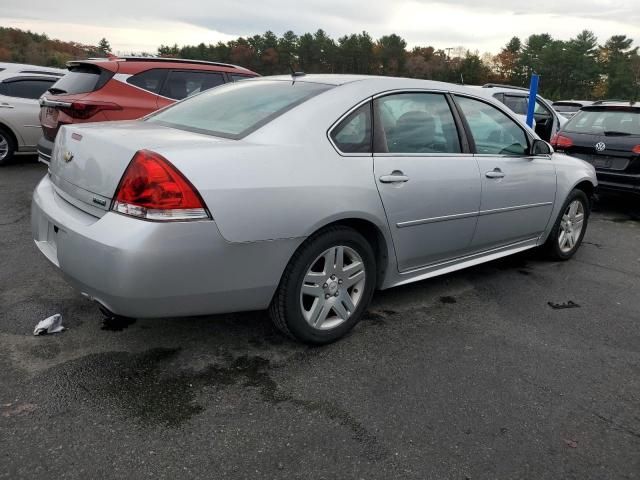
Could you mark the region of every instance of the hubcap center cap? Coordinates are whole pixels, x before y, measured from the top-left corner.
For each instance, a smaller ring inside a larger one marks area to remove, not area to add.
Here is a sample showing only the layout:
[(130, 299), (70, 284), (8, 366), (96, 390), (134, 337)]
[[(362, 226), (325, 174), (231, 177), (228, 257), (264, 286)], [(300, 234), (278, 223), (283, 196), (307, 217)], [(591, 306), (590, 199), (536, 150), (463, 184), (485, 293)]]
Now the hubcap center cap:
[(337, 292), (338, 288), (338, 282), (336, 281), (329, 281), (328, 283), (327, 290), (330, 294), (334, 294)]

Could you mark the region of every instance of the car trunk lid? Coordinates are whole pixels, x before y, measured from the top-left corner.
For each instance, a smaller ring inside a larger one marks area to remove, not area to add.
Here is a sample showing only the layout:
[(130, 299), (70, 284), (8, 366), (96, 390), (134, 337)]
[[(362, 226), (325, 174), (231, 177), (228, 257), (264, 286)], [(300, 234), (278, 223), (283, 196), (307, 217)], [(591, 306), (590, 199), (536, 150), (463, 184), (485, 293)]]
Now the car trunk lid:
[(157, 124), (141, 121), (123, 121), (98, 124), (94, 123), (64, 126), (58, 134), (51, 160), (49, 171), (57, 192), (63, 198), (88, 213), (98, 216), (109, 210), (113, 196), (123, 174), (136, 152), (143, 149), (161, 148), (163, 145), (180, 146), (180, 144), (189, 145), (199, 142), (219, 143), (230, 141), (223, 139), (179, 130)]
[(633, 159), (635, 155), (632, 150), (636, 145), (640, 143), (640, 137), (631, 135), (599, 135), (564, 132), (560, 134), (572, 139), (573, 144), (569, 147), (564, 149), (565, 153), (591, 163), (595, 168), (616, 171), (622, 171), (626, 170)]

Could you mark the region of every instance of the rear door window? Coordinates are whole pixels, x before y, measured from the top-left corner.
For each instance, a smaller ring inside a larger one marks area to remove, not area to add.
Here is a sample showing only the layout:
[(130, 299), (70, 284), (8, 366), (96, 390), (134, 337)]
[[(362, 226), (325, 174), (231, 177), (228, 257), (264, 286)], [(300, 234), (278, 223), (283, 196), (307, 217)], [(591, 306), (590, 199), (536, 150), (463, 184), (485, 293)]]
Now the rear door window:
[(167, 79), (162, 90), (161, 95), (176, 100), (181, 100), (188, 97), (225, 83), (224, 77), (221, 73), (213, 72), (191, 71), (170, 71)]
[(376, 122), (380, 124), (381, 128), (376, 127), (375, 151), (379, 153), (420, 153), (427, 154), (450, 153), (461, 153), (461, 147), (453, 115), (444, 94), (436, 93), (398, 93), (375, 99), (374, 104)]
[(5, 95), (13, 97), (29, 99), (37, 99), (44, 93), (54, 84), (55, 80), (39, 79), (32, 79), (26, 80), (16, 80), (4, 83), (1, 92)]
[(162, 87), (167, 74), (167, 69), (151, 69), (129, 77), (126, 81), (130, 84), (155, 94), (159, 93)]

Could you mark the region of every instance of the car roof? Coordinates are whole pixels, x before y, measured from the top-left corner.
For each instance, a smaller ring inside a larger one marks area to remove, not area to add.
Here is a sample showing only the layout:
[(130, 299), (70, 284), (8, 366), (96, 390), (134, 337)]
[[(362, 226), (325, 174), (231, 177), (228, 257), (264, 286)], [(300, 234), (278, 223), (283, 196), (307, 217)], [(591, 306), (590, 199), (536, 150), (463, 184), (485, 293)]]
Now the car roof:
[(345, 85), (357, 82), (369, 84), (374, 83), (379, 86), (390, 90), (408, 88), (425, 89), (429, 89), (462, 93), (476, 93), (469, 90), (467, 86), (431, 80), (402, 77), (397, 77), (370, 75), (340, 74), (306, 74), (298, 73), (294, 75), (279, 75), (259, 77), (245, 81), (267, 81), (271, 80), (282, 81), (299, 82), (318, 83), (336, 86)]
[(640, 102), (623, 102), (614, 101), (610, 102), (606, 102), (596, 103), (583, 107), (582, 110), (587, 111), (604, 111), (608, 110), (615, 111), (640, 111)]
[(149, 67), (154, 64), (165, 68), (196, 68), (200, 66), (212, 67), (214, 69), (234, 73), (234, 72), (254, 75), (258, 74), (245, 67), (228, 63), (186, 59), (178, 58), (156, 57), (112, 56), (106, 58), (91, 58), (71, 61), (67, 62), (67, 66), (71, 67), (83, 64), (90, 64), (99, 65), (113, 71), (119, 70), (119, 65), (124, 64), (130, 67)]
[(0, 72), (4, 74), (9, 73), (22, 73), (39, 75), (40, 74), (48, 74), (60, 77), (67, 73), (67, 70), (53, 67), (46, 67), (34, 65), (9, 62), (0, 62)]
[(0, 71), (0, 82), (7, 82), (16, 80), (21, 79), (29, 79), (38, 80), (43, 79), (48, 80), (57, 81), (62, 77), (52, 74), (48, 74), (44, 73), (40, 74), (28, 73), (23, 73), (12, 71)]
[(594, 102), (593, 101), (587, 100), (557, 100), (559, 101), (555, 101), (551, 104), (554, 106), (585, 106), (590, 105)]

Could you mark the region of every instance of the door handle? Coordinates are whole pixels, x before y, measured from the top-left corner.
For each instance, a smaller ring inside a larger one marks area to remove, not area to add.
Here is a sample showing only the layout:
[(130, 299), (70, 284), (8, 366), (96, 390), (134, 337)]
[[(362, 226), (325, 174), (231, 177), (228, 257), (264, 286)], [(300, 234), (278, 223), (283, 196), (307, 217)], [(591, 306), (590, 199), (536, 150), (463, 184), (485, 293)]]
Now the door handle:
[(381, 183), (403, 183), (409, 181), (409, 177), (403, 174), (403, 172), (398, 170), (394, 170), (390, 175), (383, 175), (378, 178)]
[(15, 107), (7, 103), (0, 103), (0, 108), (7, 108), (11, 109)]
[(494, 170), (486, 172), (485, 175), (488, 178), (501, 178), (505, 177), (505, 173), (502, 172), (500, 168), (494, 168)]

